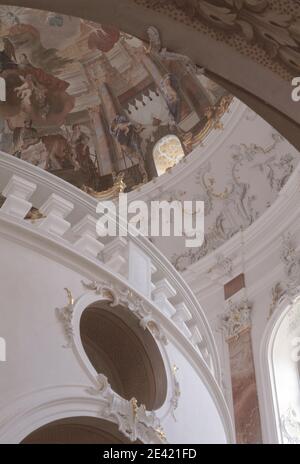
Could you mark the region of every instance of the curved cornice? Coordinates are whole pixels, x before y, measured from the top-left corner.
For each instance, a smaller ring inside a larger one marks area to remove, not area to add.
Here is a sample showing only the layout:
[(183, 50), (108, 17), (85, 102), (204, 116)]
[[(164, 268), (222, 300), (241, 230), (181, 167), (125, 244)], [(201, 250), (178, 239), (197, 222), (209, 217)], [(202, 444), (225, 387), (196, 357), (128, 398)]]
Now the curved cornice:
[(245, 105), (235, 98), (226, 113), (221, 117), (222, 129), (215, 129), (210, 132), (201, 146), (196, 147), (192, 152), (166, 173), (129, 193), (129, 197), (130, 201), (152, 198), (152, 195), (157, 196), (158, 192), (170, 190), (173, 186), (177, 185), (185, 178), (196, 171), (202, 165), (204, 165), (217, 150), (221, 148), (223, 144), (233, 131), (234, 131), (248, 109)]
[(234, 442), (234, 434), (230, 414), (220, 388), (216, 380), (207, 365), (197, 351), (171, 320), (167, 317), (156, 307), (154, 303), (129, 285), (127, 281), (120, 276), (112, 272), (100, 262), (89, 258), (76, 250), (63, 239), (58, 240), (49, 235), (33, 229), (29, 225), (7, 216), (3, 212), (0, 216), (0, 235), (6, 239), (27, 247), (44, 256), (65, 266), (74, 270), (87, 279), (94, 280), (103, 279), (103, 273), (110, 282), (116, 282), (126, 287), (136, 294), (141, 299), (145, 301), (153, 313), (157, 322), (167, 335), (169, 340), (179, 349), (194, 368), (208, 390), (221, 417), (229, 444)]
[[(278, 244), (283, 234), (294, 227), (299, 228), (298, 222), (300, 214), (299, 204), (300, 198), (300, 165), (298, 165), (288, 182), (279, 193), (278, 197), (272, 205), (247, 229), (243, 232), (244, 252), (244, 265), (248, 271), (251, 269), (259, 269), (259, 265), (274, 254), (275, 245)], [(229, 258), (232, 258), (234, 266), (241, 271), (241, 234), (236, 234), (214, 252), (191, 265), (183, 274), (184, 279), (190, 284), (195, 292), (204, 295), (215, 284), (207, 278), (205, 282), (198, 278), (202, 275), (208, 275), (209, 271), (216, 263), (216, 254)], [(269, 279), (271, 275), (264, 275), (256, 281), (256, 289), (265, 287), (265, 279)]]
[[(43, 193), (43, 201), (54, 192), (58, 195), (76, 205), (75, 212), (70, 214), (74, 221), (78, 221), (87, 214), (96, 215), (97, 201), (82, 191), (61, 179), (56, 177), (51, 174), (24, 161), (15, 158), (0, 151), (1, 158), (0, 163), (2, 169), (0, 175), (0, 183), (7, 183), (8, 180), (5, 171), (19, 175), (36, 184)], [(159, 267), (162, 271), (167, 276), (170, 283), (184, 299), (198, 327), (202, 330), (208, 345), (208, 349), (212, 356), (212, 361), (217, 379), (220, 380), (221, 376), (220, 362), (218, 356), (212, 332), (207, 319), (194, 294), (181, 275), (177, 272), (169, 261), (146, 237), (132, 235), (128, 230), (128, 237), (150, 257), (155, 267)], [(62, 240), (64, 244), (66, 240)]]

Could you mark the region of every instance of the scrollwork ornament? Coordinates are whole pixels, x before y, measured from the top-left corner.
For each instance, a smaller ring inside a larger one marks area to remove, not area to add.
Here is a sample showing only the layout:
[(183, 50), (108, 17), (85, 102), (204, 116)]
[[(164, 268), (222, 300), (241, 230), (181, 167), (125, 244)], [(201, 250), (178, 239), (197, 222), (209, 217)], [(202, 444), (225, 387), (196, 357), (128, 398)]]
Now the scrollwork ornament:
[(145, 330), (149, 330), (156, 339), (165, 345), (167, 345), (168, 341), (166, 336), (153, 317), (152, 311), (147, 306), (144, 300), (132, 290), (124, 287), (102, 281), (100, 282), (93, 281), (87, 282), (81, 281), (84, 287), (95, 292), (104, 298), (107, 298), (111, 307), (124, 306), (134, 313), (140, 320), (140, 326)]
[(224, 314), (222, 314), (220, 318), (221, 322), (221, 327), (225, 332), (227, 341), (233, 338), (238, 338), (241, 332), (251, 327), (251, 320), (252, 304), (249, 300), (245, 299), (240, 302), (234, 304), (230, 299), (229, 301), (228, 308)]
[(283, 431), (284, 442), (288, 444), (300, 444), (300, 421), (294, 409), (290, 406), (284, 415), (283, 413), (280, 417), (282, 433)]
[(135, 397), (128, 401), (118, 395), (111, 387), (106, 376), (98, 373), (96, 386), (86, 388), (86, 392), (90, 395), (95, 396), (102, 400), (99, 404), (101, 404), (99, 412), (99, 416), (117, 423), (119, 431), (127, 437), (133, 442), (140, 440), (146, 443), (164, 443), (162, 432), (162, 428), (159, 420), (153, 411), (146, 411), (145, 405), (139, 405)]
[(179, 403), (179, 399), (181, 395), (180, 385), (176, 375), (178, 371), (178, 368), (175, 364), (172, 369), (173, 379), (173, 384), (174, 382), (173, 388), (174, 388), (172, 397), (170, 403), (171, 401), (171, 413), (175, 421), (176, 421), (176, 419), (175, 412), (178, 407)]
[(72, 346), (73, 342), (74, 333), (73, 328), (73, 321), (74, 303), (74, 299), (71, 292), (68, 288), (63, 289), (66, 291), (68, 299), (68, 304), (62, 308), (56, 308), (56, 313), (58, 320), (62, 323), (67, 343), (68, 344), (62, 346), (65, 348), (68, 348)]

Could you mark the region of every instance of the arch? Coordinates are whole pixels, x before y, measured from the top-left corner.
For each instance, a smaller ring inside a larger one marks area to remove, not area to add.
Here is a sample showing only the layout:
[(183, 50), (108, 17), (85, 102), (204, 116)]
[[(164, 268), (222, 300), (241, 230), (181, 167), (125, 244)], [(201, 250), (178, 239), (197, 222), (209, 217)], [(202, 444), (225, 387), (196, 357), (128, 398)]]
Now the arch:
[(144, 404), (148, 410), (157, 410), (164, 404), (167, 393), (167, 376), (163, 360), (156, 342), (148, 330), (144, 331), (139, 324), (139, 320), (130, 310), (123, 306), (110, 306), (108, 302), (98, 301), (90, 305), (82, 312), (80, 320), (80, 336), (83, 347), (89, 360), (96, 372), (104, 374), (107, 378), (113, 390), (122, 397), (128, 400), (136, 398), (139, 404)]
[(170, 134), (163, 137), (157, 141), (153, 149), (153, 158), (158, 176), (161, 175), (174, 166), (184, 158), (185, 154), (180, 139), (176, 135)]
[[(25, 394), (15, 400), (3, 409), (0, 424), (0, 442), (7, 444), (15, 444), (20, 443), (35, 431), (53, 422), (59, 421), (69, 418), (75, 418), (82, 417), (94, 419), (99, 419), (119, 426), (118, 418), (113, 415), (107, 416), (107, 401), (101, 396), (90, 395), (82, 385), (59, 385), (45, 388), (44, 388)], [(111, 428), (115, 431), (115, 426)]]
[[(85, 8), (85, 0), (44, 0), (42, 6), (40, 0), (3, 0), (4, 5), (23, 6), (77, 16), (100, 23), (113, 24), (125, 32), (146, 40), (146, 31), (149, 25), (155, 25), (163, 34), (163, 46), (169, 49), (189, 56), (193, 61), (206, 69), (208, 76), (217, 81), (221, 80), (223, 86), (231, 91), (269, 122), (278, 125), (277, 130), (295, 146), (300, 147), (300, 136), (295, 136), (295, 130), (299, 125), (300, 121), (299, 106), (291, 98), (292, 89), (291, 80), (287, 77), (291, 71), (283, 69), (285, 76), (276, 73), (264, 64), (255, 60), (257, 48), (263, 49), (259, 43), (253, 45), (252, 53), (248, 55), (239, 53), (238, 49), (213, 37), (219, 30), (210, 25), (211, 34), (205, 33), (201, 27), (196, 27), (203, 25), (200, 19), (195, 17), (196, 22), (195, 26), (175, 20), (173, 14), (162, 14), (153, 8), (148, 8), (132, 0), (94, 0), (89, 2), (89, 8)], [(268, 57), (273, 68), (277, 63), (276, 57)], [(180, 19), (184, 13), (178, 9), (177, 15)], [(172, 9), (176, 13), (176, 5), (172, 5)], [(249, 43), (245, 42), (245, 47), (250, 48)], [(280, 120), (280, 124), (275, 123)]]
[[(291, 357), (293, 350), (293, 345), (292, 340), (286, 339), (280, 344), (281, 339), (284, 334), (282, 329), (284, 324), (287, 320), (289, 315), (295, 306), (300, 304), (300, 298), (299, 296), (292, 299), (285, 294), (280, 300), (275, 310), (269, 320), (263, 336), (260, 348), (260, 376), (264, 381), (261, 386), (262, 388), (263, 401), (261, 402), (263, 417), (265, 425), (265, 440), (269, 443), (284, 443), (284, 436), (282, 424), (282, 409), (280, 405), (280, 397), (282, 397), (281, 391), (278, 387), (278, 371), (276, 358), (278, 351), (278, 347), (288, 344), (291, 351)], [(299, 388), (299, 396), (300, 394), (300, 386)]]
[[(133, 443), (119, 431), (117, 425), (109, 421), (93, 417), (83, 416), (79, 417), (75, 416), (57, 420), (44, 425), (32, 432), (21, 441), (21, 444), (131, 444)], [(133, 444), (142, 443), (137, 441)]]

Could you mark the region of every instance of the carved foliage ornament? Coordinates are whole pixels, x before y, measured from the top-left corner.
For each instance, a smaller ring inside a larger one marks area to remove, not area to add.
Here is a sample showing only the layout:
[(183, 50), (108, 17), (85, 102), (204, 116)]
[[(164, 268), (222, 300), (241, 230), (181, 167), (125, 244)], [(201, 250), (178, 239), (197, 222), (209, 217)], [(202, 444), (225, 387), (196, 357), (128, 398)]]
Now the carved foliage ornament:
[(73, 336), (74, 336), (72, 320), (73, 319), (74, 303), (74, 299), (71, 292), (68, 288), (63, 289), (66, 291), (68, 299), (68, 304), (62, 308), (56, 308), (56, 313), (58, 320), (62, 323), (65, 335), (67, 342), (67, 344), (62, 346), (65, 348), (71, 347), (73, 343)]
[(281, 255), (280, 257), (284, 267), (285, 274), (286, 280), (286, 291), (287, 295), (291, 297), (299, 295), (300, 281), (300, 252), (296, 248), (294, 244), (290, 233), (287, 234), (282, 237)]
[(133, 398), (129, 401), (122, 398), (113, 391), (106, 376), (102, 374), (98, 374), (97, 379), (97, 386), (87, 388), (86, 392), (91, 395), (101, 398), (101, 411), (98, 412), (100, 416), (117, 423), (120, 432), (122, 433), (132, 441), (140, 440), (147, 443), (162, 443), (166, 441), (166, 437), (159, 420), (154, 412), (148, 412), (144, 405), (138, 405), (137, 399)]
[(174, 389), (173, 394), (171, 400), (171, 412), (174, 419), (176, 422), (175, 411), (178, 407), (179, 403), (179, 399), (181, 395), (180, 385), (176, 375), (178, 370), (178, 367), (175, 365), (173, 365), (173, 370), (172, 368), (173, 374)]
[(93, 281), (91, 282), (81, 282), (85, 287), (108, 299), (111, 307), (120, 306), (126, 307), (134, 313), (140, 320), (140, 325), (144, 330), (148, 329), (154, 337), (165, 345), (168, 343), (166, 336), (153, 317), (152, 311), (147, 308), (143, 299), (138, 296), (131, 290), (127, 288), (121, 288), (121, 287), (110, 283)]
[(234, 337), (238, 338), (240, 333), (251, 326), (251, 319), (252, 303), (245, 299), (238, 303), (234, 303), (231, 301), (229, 301), (229, 306), (227, 310), (224, 315), (221, 315), (221, 327), (225, 332), (227, 340), (228, 340)]
[[(86, 388), (86, 392), (91, 395), (101, 398), (101, 412), (100, 416), (117, 423), (120, 431), (132, 441), (141, 440), (146, 443), (164, 443), (166, 439), (165, 433), (162, 428), (159, 420), (154, 412), (148, 412), (144, 405), (138, 405), (137, 400), (133, 397), (129, 402), (113, 391), (108, 381), (107, 377), (102, 374), (98, 374), (96, 380), (98, 385)], [(128, 307), (132, 311), (140, 318), (140, 325), (145, 329), (149, 329), (155, 337), (159, 339), (162, 343), (167, 343), (167, 339), (155, 321), (151, 318), (151, 311), (146, 310), (143, 300), (136, 296), (135, 293), (127, 289), (124, 290), (111, 283), (91, 281), (93, 282), (81, 282), (85, 287), (95, 292), (103, 298), (107, 299), (112, 307), (120, 305)], [(73, 346), (74, 335), (73, 322), (73, 317), (75, 301), (70, 290), (65, 287), (68, 299), (68, 304), (62, 308), (57, 308), (56, 312), (58, 319), (62, 324), (67, 342), (63, 347), (67, 348)], [(173, 395), (176, 399), (177, 389)], [(175, 409), (178, 403), (174, 404)]]
[(233, 33), (240, 33), (250, 42), (257, 42), (262, 44), (269, 55), (273, 58), (277, 58), (291, 69), (300, 71), (300, 19), (289, 14), (286, 14), (273, 10), (269, 0), (160, 0), (151, 0), (152, 5), (169, 3), (173, 7), (175, 6), (185, 12), (189, 17), (207, 22), (214, 27)]
[[(124, 306), (134, 313), (140, 320), (140, 325), (144, 330), (148, 329), (156, 339), (165, 345), (167, 345), (168, 341), (163, 331), (153, 317), (152, 311), (146, 307), (144, 300), (137, 295), (132, 290), (110, 283), (104, 281), (98, 282), (95, 281), (87, 282), (82, 281), (83, 286), (88, 289), (93, 291), (98, 295), (108, 301), (111, 307)], [(69, 289), (65, 288), (68, 296), (68, 304), (62, 308), (56, 308), (57, 319), (62, 323), (67, 343), (64, 347), (67, 348), (72, 346), (74, 334), (73, 325), (74, 299)]]
[(300, 444), (300, 421), (294, 409), (290, 406), (284, 415), (282, 413), (281, 420), (281, 427), (283, 434), (284, 442), (287, 444)]

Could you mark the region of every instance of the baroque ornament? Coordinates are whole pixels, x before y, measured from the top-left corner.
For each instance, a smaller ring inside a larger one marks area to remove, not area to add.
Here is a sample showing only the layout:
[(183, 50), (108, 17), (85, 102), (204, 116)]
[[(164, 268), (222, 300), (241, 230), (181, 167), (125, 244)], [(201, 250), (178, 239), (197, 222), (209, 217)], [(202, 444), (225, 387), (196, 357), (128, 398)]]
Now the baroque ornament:
[(92, 282), (87, 282), (81, 281), (84, 287), (97, 293), (96, 294), (101, 296), (109, 301), (111, 307), (122, 306), (126, 307), (136, 315), (140, 320), (140, 325), (144, 330), (148, 329), (157, 340), (166, 345), (168, 341), (163, 331), (154, 319), (152, 312), (146, 305), (143, 299), (138, 296), (135, 292), (127, 288), (122, 288), (118, 285), (112, 283), (91, 281)]
[(174, 388), (173, 395), (171, 399), (171, 414), (176, 422), (175, 411), (178, 407), (179, 401), (179, 399), (181, 395), (180, 385), (176, 375), (178, 371), (178, 367), (175, 365), (174, 364), (172, 370), (173, 376)]
[(133, 442), (137, 440), (147, 443), (164, 443), (166, 440), (165, 434), (158, 418), (154, 412), (148, 412), (144, 405), (139, 405), (135, 397), (129, 401), (122, 398), (112, 389), (106, 377), (102, 374), (98, 374), (97, 379), (97, 386), (87, 388), (86, 392), (91, 395), (99, 397), (101, 406), (99, 412), (99, 416), (117, 423), (120, 432), (130, 439)]
[[(276, 199), (279, 192), (286, 183), (298, 162), (295, 154), (287, 152), (282, 153), (283, 139), (278, 133), (272, 132), (270, 136), (271, 140), (269, 144), (265, 146), (252, 143), (247, 144), (243, 143), (232, 145), (229, 164), (225, 166), (230, 175), (223, 178), (216, 178), (214, 174), (216, 170), (214, 161), (208, 161), (195, 172), (195, 183), (200, 186), (197, 199), (201, 199), (205, 204), (206, 226), (204, 244), (198, 248), (192, 248), (172, 256), (172, 262), (176, 269), (181, 272), (208, 254), (215, 250), (241, 230), (249, 227), (264, 211), (263, 204), (269, 205)], [(268, 201), (257, 195), (257, 191), (249, 181), (248, 174), (251, 171), (258, 174), (259, 181), (266, 190)], [(218, 188), (218, 183), (222, 183), (222, 188)]]
[(269, 314), (269, 318), (271, 317), (275, 310), (277, 305), (283, 296), (285, 295), (286, 291), (283, 287), (281, 283), (282, 282), (277, 282), (272, 289), (271, 294), (272, 292), (272, 300), (270, 305)]
[(300, 421), (295, 411), (292, 407), (289, 407), (285, 414), (281, 415), (281, 427), (283, 435), (284, 441), (287, 444), (300, 444)]
[(62, 346), (65, 348), (71, 347), (73, 342), (73, 336), (74, 336), (72, 320), (73, 320), (74, 303), (74, 299), (71, 292), (68, 288), (63, 289), (66, 291), (68, 299), (68, 304), (62, 308), (56, 308), (56, 313), (58, 320), (62, 323), (65, 335), (67, 342), (67, 344)]
[(290, 233), (287, 234), (282, 237), (281, 260), (284, 266), (285, 275), (286, 279), (286, 289), (287, 295), (291, 297), (299, 295), (300, 279), (300, 253), (295, 247)]
[(182, 10), (191, 18), (209, 23), (211, 26), (221, 30), (226, 33), (237, 33), (244, 36), (247, 41), (262, 45), (270, 57), (278, 59), (286, 66), (295, 71), (300, 71), (300, 22), (299, 18), (287, 13), (283, 13), (272, 8), (272, 2), (269, 0), (217, 0), (172, 0), (151, 0), (151, 5), (160, 4), (168, 4), (174, 8), (174, 6)]
[(234, 304), (230, 299), (228, 304), (228, 308), (225, 314), (221, 315), (221, 327), (225, 332), (227, 341), (228, 340), (234, 337), (238, 338), (241, 332), (251, 327), (251, 319), (252, 303), (247, 299), (245, 299), (240, 302)]

